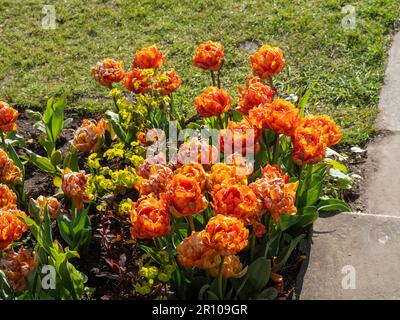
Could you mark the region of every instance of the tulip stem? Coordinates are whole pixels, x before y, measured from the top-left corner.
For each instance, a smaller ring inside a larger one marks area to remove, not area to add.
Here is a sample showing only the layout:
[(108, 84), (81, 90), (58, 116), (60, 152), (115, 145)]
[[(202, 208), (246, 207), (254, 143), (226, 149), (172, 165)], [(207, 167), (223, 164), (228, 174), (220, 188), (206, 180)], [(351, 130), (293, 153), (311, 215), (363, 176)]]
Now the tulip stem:
[[(264, 256), (262, 257), (267, 258), (269, 249), (272, 243), (277, 239), (280, 234), (281, 233), (276, 233), (272, 238), (268, 239), (264, 252)], [(270, 225), (271, 223), (271, 219), (268, 224)], [(269, 231), (269, 228), (268, 229)]]
[(274, 85), (272, 76), (267, 79), (267, 84), (273, 89), (274, 89)]
[(277, 164), (279, 153), (279, 134), (277, 133), (275, 133), (274, 147), (273, 158), (273, 164)]
[(252, 233), (251, 238), (250, 256), (251, 261), (253, 260), (254, 256), (255, 246), (256, 242), (256, 238), (254, 233)]
[[(303, 183), (305, 187), (305, 192), (309, 188), (310, 180), (312, 173), (312, 165), (307, 165), (306, 169), (305, 166), (306, 165), (302, 165), (300, 169), (299, 178), (299, 185), (297, 191), (299, 191), (303, 188)], [(296, 194), (296, 202), (295, 204), (297, 208), (298, 206), (299, 199), (298, 195), (298, 192)], [(302, 179), (303, 172), (305, 172), (305, 176), (303, 180)]]
[(4, 134), (2, 130), (0, 130), (0, 132), (1, 140), (4, 151), (7, 151), (7, 146), (5, 140)]
[(217, 78), (218, 88), (221, 88), (220, 73), (219, 69), (217, 73)]
[(161, 250), (159, 247), (159, 245), (157, 241), (156, 242), (156, 238), (153, 238), (153, 243), (157, 250)]
[(218, 115), (218, 119), (220, 127), (220, 129), (224, 129), (224, 124), (222, 118), (222, 116), (220, 115)]
[(196, 231), (195, 229), (193, 217), (191, 215), (187, 217), (187, 220), (188, 222), (192, 233)]
[(221, 261), (219, 265), (218, 276), (218, 284), (219, 294), (220, 300), (223, 300), (224, 296), (223, 291), (223, 270), (224, 258), (226, 257), (222, 256), (221, 259)]
[(308, 190), (311, 178), (312, 172), (312, 164), (308, 164), (307, 166), (306, 177), (305, 185), (305, 189)]
[(181, 242), (184, 238), (184, 237), (180, 231), (179, 227), (177, 225), (175, 218), (172, 217), (171, 220), (172, 220), (172, 224), (174, 231), (176, 231), (179, 236), (181, 240)]
[[(302, 165), (301, 167), (300, 165), (298, 179), (299, 183), (297, 191), (298, 191), (300, 190), (302, 186), (302, 182), (301, 177), (304, 169), (304, 165)], [(295, 205), (297, 209), (298, 207), (299, 197), (299, 193), (297, 192), (296, 193), (296, 198)]]
[(270, 150), (269, 149), (268, 140), (266, 135), (266, 131), (264, 130), (262, 134), (262, 138), (265, 145), (267, 157), (268, 164), (269, 163), (271, 162)]
[(119, 109), (117, 101), (116, 96), (111, 97), (113, 98), (113, 101), (116, 108), (116, 111), (119, 112)]
[(211, 69), (210, 73), (211, 73), (212, 84), (215, 88), (216, 86), (216, 81), (215, 76), (213, 71)]
[(170, 117), (173, 121), (174, 120), (173, 109), (174, 109), (173, 106), (174, 102), (173, 98), (173, 94), (171, 93), (169, 94), (170, 100), (170, 107), (169, 111), (170, 113)]

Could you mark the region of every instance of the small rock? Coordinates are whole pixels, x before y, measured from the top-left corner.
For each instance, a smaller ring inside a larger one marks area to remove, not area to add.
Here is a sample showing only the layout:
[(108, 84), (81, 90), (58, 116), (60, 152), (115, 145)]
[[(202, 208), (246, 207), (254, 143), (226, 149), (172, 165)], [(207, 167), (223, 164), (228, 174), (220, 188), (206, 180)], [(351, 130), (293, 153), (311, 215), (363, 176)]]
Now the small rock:
[(357, 174), (351, 174), (351, 177), (354, 179), (358, 180), (362, 180), (363, 179), (362, 176), (361, 176)]
[(351, 148), (350, 150), (354, 153), (361, 153), (361, 154), (366, 152), (367, 150), (359, 148), (360, 147), (354, 146), (356, 147), (351, 147)]

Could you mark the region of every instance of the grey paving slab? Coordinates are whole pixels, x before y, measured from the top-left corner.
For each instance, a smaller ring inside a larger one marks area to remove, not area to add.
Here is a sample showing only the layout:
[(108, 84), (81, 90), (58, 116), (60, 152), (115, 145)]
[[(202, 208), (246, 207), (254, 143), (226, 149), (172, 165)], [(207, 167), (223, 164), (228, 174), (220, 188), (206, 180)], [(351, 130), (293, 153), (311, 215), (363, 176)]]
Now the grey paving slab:
[(364, 167), (366, 169), (364, 179), (366, 186), (361, 198), (367, 206), (366, 210), (370, 213), (377, 214), (385, 214), (389, 215), (400, 216), (400, 132), (396, 132), (387, 136), (374, 140), (368, 147), (368, 156), (367, 161)]
[(300, 300), (319, 299), (400, 299), (400, 219), (395, 217), (380, 216), (364, 214), (355, 214), (341, 213), (331, 217), (318, 219), (314, 226), (313, 231), (311, 253), (308, 263), (308, 267), (303, 280), (300, 295)]
[(378, 117), (378, 125), (382, 128), (393, 131), (400, 131), (400, 31), (394, 37), (389, 56), (388, 64), (385, 75), (385, 80), (381, 92), (379, 105), (380, 113)]

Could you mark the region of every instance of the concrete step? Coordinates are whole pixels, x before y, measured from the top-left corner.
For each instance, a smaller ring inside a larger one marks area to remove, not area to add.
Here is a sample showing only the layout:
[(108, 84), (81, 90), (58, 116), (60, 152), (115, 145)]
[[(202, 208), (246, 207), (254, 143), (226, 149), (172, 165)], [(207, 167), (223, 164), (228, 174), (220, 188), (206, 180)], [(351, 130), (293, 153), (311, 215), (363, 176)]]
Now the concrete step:
[(298, 280), (298, 295), (301, 300), (320, 299), (338, 300), (343, 299), (400, 299), (400, 220), (399, 216), (379, 215), (374, 215), (362, 213), (342, 213), (318, 219), (313, 227), (311, 253), (307, 264), (303, 265), (304, 278)]

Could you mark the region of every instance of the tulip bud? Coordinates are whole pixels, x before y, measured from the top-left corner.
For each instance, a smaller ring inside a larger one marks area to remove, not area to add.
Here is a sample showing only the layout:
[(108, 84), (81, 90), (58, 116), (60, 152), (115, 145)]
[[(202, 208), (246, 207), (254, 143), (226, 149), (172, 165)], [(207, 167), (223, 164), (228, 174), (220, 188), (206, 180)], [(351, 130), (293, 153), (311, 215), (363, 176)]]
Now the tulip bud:
[(62, 154), (60, 150), (57, 150), (52, 154), (51, 159), (51, 163), (55, 166), (59, 165), (62, 161)]
[(28, 109), (25, 111), (25, 115), (29, 118), (35, 121), (40, 121), (42, 120), (42, 116), (39, 112)]

